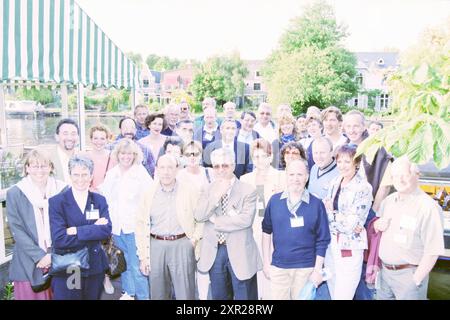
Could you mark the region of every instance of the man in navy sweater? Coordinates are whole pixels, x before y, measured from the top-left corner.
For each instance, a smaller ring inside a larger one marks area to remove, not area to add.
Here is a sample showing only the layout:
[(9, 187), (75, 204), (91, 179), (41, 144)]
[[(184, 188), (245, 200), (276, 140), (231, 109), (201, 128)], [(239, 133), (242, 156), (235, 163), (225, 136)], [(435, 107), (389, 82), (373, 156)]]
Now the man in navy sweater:
[[(326, 210), (321, 200), (310, 194), (305, 187), (309, 175), (307, 162), (303, 160), (294, 160), (287, 165), (286, 172), (286, 190), (281, 193), (274, 194), (269, 201), (262, 224), (263, 234), (262, 248), (264, 265), (263, 270), (266, 277), (271, 280), (272, 299), (279, 300), (288, 300), (296, 299), (304, 286), (309, 279), (316, 287), (322, 282), (322, 270), (325, 253), (330, 241), (330, 234)], [(274, 249), (272, 256), (270, 254), (271, 241)]]

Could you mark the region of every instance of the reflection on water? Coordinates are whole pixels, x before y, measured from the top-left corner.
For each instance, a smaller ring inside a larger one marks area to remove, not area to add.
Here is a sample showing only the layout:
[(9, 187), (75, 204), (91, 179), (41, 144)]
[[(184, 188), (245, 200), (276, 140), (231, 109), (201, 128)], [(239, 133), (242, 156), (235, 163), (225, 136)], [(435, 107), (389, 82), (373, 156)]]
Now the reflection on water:
[[(57, 124), (62, 117), (41, 117), (35, 118), (31, 116), (8, 116), (6, 121), (8, 141), (9, 144), (17, 144), (22, 143), (26, 146), (34, 146), (40, 144), (55, 143), (55, 137), (54, 137)], [(104, 117), (96, 116), (86, 116), (86, 135), (90, 127), (100, 122), (108, 127), (114, 134), (118, 134), (118, 124), (121, 117), (111, 116)], [(79, 119), (75, 116), (71, 116), (75, 121)], [(88, 142), (90, 138), (86, 137), (86, 141)]]

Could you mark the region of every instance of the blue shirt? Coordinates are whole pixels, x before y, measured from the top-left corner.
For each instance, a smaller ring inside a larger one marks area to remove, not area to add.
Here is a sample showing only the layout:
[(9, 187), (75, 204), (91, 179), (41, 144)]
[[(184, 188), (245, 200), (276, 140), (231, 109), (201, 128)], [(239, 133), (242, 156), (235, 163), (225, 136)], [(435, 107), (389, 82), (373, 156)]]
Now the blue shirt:
[(147, 128), (142, 127), (141, 125), (136, 122), (136, 132), (135, 136), (136, 140), (138, 140), (149, 135), (150, 134), (150, 130)]
[[(143, 155), (142, 165), (144, 166), (152, 178), (154, 177), (154, 173), (156, 164), (156, 162), (154, 158), (150, 149), (141, 143), (137, 141), (134, 139), (133, 141), (141, 148)], [(119, 134), (114, 142), (106, 146), (106, 149), (111, 150), (113, 150), (119, 141), (124, 138), (121, 133)]]
[(274, 251), (272, 257), (272, 265), (277, 267), (286, 269), (295, 268), (306, 268), (315, 267), (316, 255), (324, 257), (327, 248), (330, 241), (330, 234), (327, 215), (325, 208), (321, 200), (310, 194), (305, 190), (300, 203), (295, 211), (297, 217), (303, 217), (304, 226), (300, 227), (291, 228), (291, 217), (293, 217), (288, 207), (287, 193), (278, 193), (273, 195), (270, 199), (265, 211), (262, 227), (263, 232), (269, 234), (273, 234), (273, 241)]

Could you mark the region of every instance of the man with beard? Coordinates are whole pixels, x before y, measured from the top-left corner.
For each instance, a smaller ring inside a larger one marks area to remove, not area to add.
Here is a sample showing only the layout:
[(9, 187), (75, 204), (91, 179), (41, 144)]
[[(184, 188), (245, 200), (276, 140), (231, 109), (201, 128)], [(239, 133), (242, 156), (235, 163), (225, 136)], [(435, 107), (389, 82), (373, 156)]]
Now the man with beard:
[(59, 121), (56, 128), (55, 138), (58, 145), (42, 146), (48, 153), (50, 156), (55, 168), (55, 178), (67, 182), (65, 183), (70, 183), (70, 176), (68, 170), (68, 164), (69, 160), (76, 152), (76, 148), (79, 142), (79, 128), (77, 123), (73, 119), (65, 118)]

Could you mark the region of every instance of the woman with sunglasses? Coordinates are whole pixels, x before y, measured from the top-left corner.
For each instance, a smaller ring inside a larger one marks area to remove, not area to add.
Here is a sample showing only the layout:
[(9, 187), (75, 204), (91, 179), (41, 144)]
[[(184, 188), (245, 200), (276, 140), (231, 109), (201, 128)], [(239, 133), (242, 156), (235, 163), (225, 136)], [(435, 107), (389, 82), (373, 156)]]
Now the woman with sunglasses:
[[(202, 160), (202, 148), (200, 143), (196, 141), (190, 141), (189, 143), (185, 144), (182, 150), (182, 154), (185, 161), (186, 167), (180, 170), (177, 176), (177, 179), (185, 181), (196, 185), (199, 191), (201, 190), (209, 184), (213, 179), (213, 173), (212, 169), (201, 166)], [(209, 274), (205, 274), (197, 272), (197, 276), (198, 298), (201, 300), (207, 300), (209, 287)], [(196, 257), (198, 261), (199, 252), (196, 252)], [(195, 248), (201, 248), (198, 244)]]

